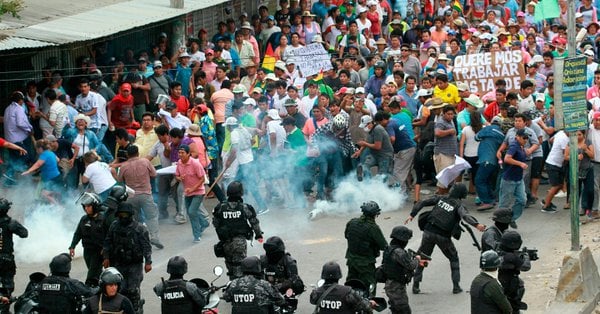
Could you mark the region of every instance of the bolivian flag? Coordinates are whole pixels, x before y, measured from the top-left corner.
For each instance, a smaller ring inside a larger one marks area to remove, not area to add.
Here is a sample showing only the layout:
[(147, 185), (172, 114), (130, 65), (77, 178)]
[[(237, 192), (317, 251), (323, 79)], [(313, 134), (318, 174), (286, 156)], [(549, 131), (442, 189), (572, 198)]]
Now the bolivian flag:
[(455, 0), (452, 5), (452, 9), (458, 11), (461, 16), (463, 13), (463, 8), (459, 1), (460, 0)]
[(275, 56), (274, 51), (270, 43), (268, 43), (267, 46), (265, 53), (265, 57), (263, 59), (262, 68), (266, 71), (264, 72), (270, 73), (274, 72), (275, 64), (277, 60), (276, 60)]

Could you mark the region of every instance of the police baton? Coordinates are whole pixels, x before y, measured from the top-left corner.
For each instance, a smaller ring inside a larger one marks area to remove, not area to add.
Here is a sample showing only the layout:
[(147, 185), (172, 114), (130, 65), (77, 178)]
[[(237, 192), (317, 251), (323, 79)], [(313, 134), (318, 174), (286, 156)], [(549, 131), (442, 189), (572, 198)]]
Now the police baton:
[(480, 251), (482, 250), (480, 245), (473, 231), (470, 226), (462, 221), (460, 223), (466, 230), (470, 235), (473, 241), (473, 246), (474, 246)]
[(226, 166), (221, 172), (215, 179), (213, 183), (205, 193), (205, 195), (208, 195), (212, 190), (219, 182), (222, 178), (224, 174), (228, 169), (231, 166)]

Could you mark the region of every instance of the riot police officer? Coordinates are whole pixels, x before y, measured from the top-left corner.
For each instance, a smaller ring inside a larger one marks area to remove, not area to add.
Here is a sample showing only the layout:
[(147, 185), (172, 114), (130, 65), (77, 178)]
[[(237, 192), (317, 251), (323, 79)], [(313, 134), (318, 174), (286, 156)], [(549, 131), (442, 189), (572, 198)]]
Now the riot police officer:
[(268, 281), (284, 295), (288, 289), (292, 289), (295, 295), (300, 295), (304, 290), (304, 285), (298, 273), (297, 262), (291, 255), (291, 254), (285, 251), (285, 245), (282, 239), (277, 236), (272, 236), (266, 240), (263, 246), (265, 254), (260, 256), (261, 265), (265, 275), (265, 279)]
[(503, 232), (508, 229), (509, 225), (512, 220), (512, 210), (505, 208), (501, 208), (494, 211), (492, 219), (494, 221), (494, 225), (490, 226), (483, 232), (481, 241), (482, 251), (484, 252), (490, 250), (498, 250), (498, 248)]
[(97, 286), (99, 277), (102, 271), (102, 261), (103, 263), (102, 251), (104, 240), (109, 226), (105, 220), (104, 214), (101, 211), (101, 202), (100, 198), (97, 194), (85, 192), (80, 198), (80, 202), (84, 210), (85, 214), (80, 220), (75, 230), (69, 250), (70, 256), (73, 258), (75, 254), (75, 248), (81, 239), (84, 251), (84, 258), (88, 271), (85, 284), (89, 286)]
[(115, 267), (110, 267), (105, 269), (100, 276), (99, 282), (100, 292), (86, 300), (86, 307), (82, 314), (111, 314), (115, 313), (128, 314), (134, 314), (135, 312), (131, 301), (126, 297), (118, 292), (122, 282), (123, 278), (119, 271)]
[(474, 278), (470, 287), (471, 307), (471, 313), (483, 313), (496, 314), (496, 313), (509, 314), (513, 312), (510, 304), (503, 292), (502, 287), (496, 279), (496, 273), (502, 262), (500, 256), (494, 250), (490, 250), (482, 252), (480, 259), (480, 263), (481, 273)]
[(345, 238), (347, 239), (348, 245), (345, 256), (347, 260), (348, 271), (347, 280), (358, 279), (367, 286), (372, 287), (369, 291), (371, 295), (375, 295), (375, 262), (380, 252), (387, 247), (387, 242), (375, 220), (375, 219), (381, 212), (379, 205), (373, 201), (362, 203), (361, 210), (363, 214), (361, 217), (351, 219), (347, 224), (345, 230)]
[(81, 282), (75, 279), (69, 278), (69, 274), (71, 269), (71, 257), (65, 252), (54, 257), (50, 264), (51, 275), (43, 279), (40, 285), (39, 298), (39, 303), (40, 313), (49, 314), (64, 314), (79, 313), (82, 302), (84, 297), (89, 297), (95, 293), (97, 289), (93, 289), (86, 286)]
[(187, 273), (188, 269), (188, 264), (184, 257), (180, 256), (176, 256), (169, 259), (166, 272), (170, 274), (170, 277), (167, 281), (163, 280), (154, 287), (155, 294), (161, 298), (161, 313), (176, 313), (187, 314), (200, 313), (202, 309), (206, 304), (206, 300), (201, 290), (195, 284), (183, 279), (183, 275)]
[(512, 307), (514, 313), (519, 313), (520, 309), (527, 310), (527, 305), (522, 300), (525, 291), (524, 282), (519, 277), (520, 271), (529, 271), (531, 267), (530, 258), (528, 253), (519, 251), (522, 244), (522, 240), (519, 233), (511, 230), (505, 232), (502, 236), (499, 248), (499, 255), (502, 256), (502, 263), (498, 271), (498, 279), (504, 290), (504, 293), (508, 299)]
[(269, 283), (265, 280), (261, 279), (263, 275), (259, 258), (255, 256), (251, 256), (243, 259), (241, 263), (241, 269), (243, 273), (242, 277), (232, 280), (223, 293), (223, 299), (228, 302), (232, 302), (232, 314), (265, 314), (272, 313), (273, 305), (283, 305), (285, 301), (282, 295)]
[(350, 287), (338, 284), (338, 280), (342, 277), (341, 269), (338, 263), (332, 261), (323, 265), (322, 270), (321, 277), (324, 281), (323, 285), (313, 290), (310, 296), (310, 303), (317, 306), (314, 313), (329, 313), (352, 314), (359, 312), (363, 312), (372, 313), (372, 303)]
[[(0, 198), (0, 285), (0, 295), (9, 299), (14, 289), (14, 277), (16, 273), (16, 265), (14, 259), (13, 233), (22, 238), (26, 238), (28, 235), (28, 230), (18, 222), (6, 214), (13, 204), (4, 198)], [(0, 307), (0, 313), (8, 312), (8, 308), (3, 303)]]
[(395, 226), (390, 235), (391, 239), (390, 244), (383, 253), (383, 270), (386, 279), (385, 286), (385, 290), (390, 302), (390, 309), (392, 313), (411, 313), (411, 311), (406, 290), (406, 286), (412, 278), (415, 270), (419, 265), (424, 266), (425, 261), (418, 255), (413, 256), (406, 251), (405, 248), (408, 242), (413, 235), (412, 231), (404, 226)]
[(128, 200), (128, 195), (127, 191), (125, 187), (121, 185), (116, 185), (112, 187), (108, 197), (106, 199), (102, 204), (101, 207), (104, 213), (104, 216), (106, 220), (109, 227), (116, 218), (115, 213), (119, 206), (119, 204), (123, 203)]
[(251, 205), (244, 203), (242, 197), (244, 193), (242, 183), (238, 181), (232, 181), (227, 188), (228, 201), (219, 204), (214, 208), (213, 215), (213, 224), (216, 230), (217, 235), (220, 241), (215, 247), (215, 254), (219, 257), (224, 257), (230, 280), (241, 277), (241, 261), (246, 257), (247, 251), (247, 240), (251, 240), (253, 233), (255, 239), (262, 243), (262, 234), (255, 210)]
[[(435, 246), (439, 247), (450, 262), (451, 274), (453, 285), (453, 293), (457, 294), (463, 291), (460, 285), (460, 266), (458, 253), (451, 239), (453, 235), (460, 227), (459, 223), (462, 219), (482, 232), (485, 230), (485, 225), (478, 223), (477, 219), (470, 215), (461, 202), (467, 195), (467, 188), (462, 184), (455, 184), (447, 197), (441, 196), (436, 196), (416, 203), (405, 223), (406, 224), (412, 220), (424, 206), (434, 206), (433, 210), (429, 212), (427, 216), (423, 218), (425, 224), (421, 243), (418, 251), (430, 256)], [(413, 280), (413, 286), (412, 290), (414, 294), (420, 293), (420, 283), (422, 279), (423, 267), (419, 266), (416, 271)], [(421, 225), (422, 218), (419, 216), (419, 224)]]
[(133, 219), (134, 210), (130, 203), (120, 203), (116, 213), (118, 220), (112, 223), (110, 227), (104, 242), (103, 252), (104, 258), (103, 266), (106, 268), (113, 265), (124, 277), (121, 289), (122, 292), (132, 303), (136, 312), (140, 314), (143, 302), (140, 296), (140, 285), (143, 278), (143, 271), (148, 272), (152, 270), (152, 261), (151, 256), (152, 250), (147, 229), (144, 226)]

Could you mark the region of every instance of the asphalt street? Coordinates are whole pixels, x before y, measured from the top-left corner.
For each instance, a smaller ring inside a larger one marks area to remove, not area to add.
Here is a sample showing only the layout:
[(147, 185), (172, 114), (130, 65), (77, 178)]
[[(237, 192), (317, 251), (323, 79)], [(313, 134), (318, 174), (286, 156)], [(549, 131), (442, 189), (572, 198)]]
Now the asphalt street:
[[(270, 212), (259, 217), (265, 238), (275, 235), (282, 237), (287, 249), (298, 262), (299, 272), (306, 286), (306, 292), (299, 297), (298, 313), (312, 313), (314, 307), (307, 301), (310, 292), (320, 276), (321, 267), (325, 262), (333, 260), (341, 264), (344, 275), (347, 271), (344, 255), (347, 245), (344, 236), (344, 228), (347, 220), (360, 215), (359, 203), (355, 208), (347, 208), (348, 215), (323, 215), (313, 221), (309, 219), (309, 209), (289, 209), (273, 206)], [(199, 277), (209, 281), (213, 278), (212, 269), (215, 265), (224, 265), (223, 259), (216, 258), (213, 253), (213, 246), (217, 241), (216, 233), (212, 226), (203, 234), (201, 243), (193, 244), (190, 224), (177, 225), (169, 221), (160, 221), (160, 237), (166, 248), (153, 251), (153, 270), (145, 275), (142, 285), (142, 296), (146, 302), (144, 308), (146, 313), (160, 313), (160, 302), (151, 289), (162, 277), (167, 278), (166, 268), (168, 259), (176, 255), (183, 255), (189, 263), (189, 271), (185, 278), (189, 279)], [(412, 309), (414, 313), (469, 313), (469, 291), (471, 281), (479, 272), (478, 263), (479, 253), (473, 245), (469, 234), (463, 233), (462, 238), (455, 242), (459, 252), (461, 268), (461, 285), (465, 292), (453, 295), (449, 262), (438, 249), (434, 249), (433, 260), (425, 271), (421, 286), (422, 294), (416, 295), (408, 293)], [(541, 213), (541, 205), (537, 204), (525, 211), (518, 223), (518, 230), (522, 235), (526, 246), (539, 248), (540, 261), (534, 262), (530, 275), (535, 275), (536, 263), (563, 258), (553, 253), (557, 245), (566, 237), (569, 230), (568, 210), (560, 210), (554, 214)], [(387, 240), (394, 226), (404, 223), (412, 206), (412, 201), (406, 201), (400, 210), (386, 210), (376, 219)], [(48, 272), (48, 261), (30, 262), (26, 260), (17, 263), (16, 289), (15, 294), (19, 295), (25, 288), (30, 273), (36, 271)], [(479, 212), (474, 210), (473, 197), (463, 201), (478, 220), (485, 225), (491, 224), (491, 211)], [(86, 269), (83, 259), (79, 257), (73, 261), (71, 277), (84, 280)], [(526, 292), (524, 301), (530, 304), (530, 310), (526, 313), (543, 313), (546, 300), (530, 298)], [(419, 246), (421, 235), (416, 219), (408, 226), (415, 232), (407, 247), (416, 250)], [(248, 245), (248, 255), (260, 255), (263, 251), (261, 245), (255, 241)], [(229, 305), (222, 300), (219, 309), (224, 313), (230, 312)], [(210, 211), (217, 202), (214, 198), (204, 202)], [(383, 284), (377, 286), (377, 294), (384, 297)], [(565, 199), (558, 199), (554, 201), (561, 209)], [(227, 277), (221, 277), (215, 284), (227, 283)], [(473, 228), (479, 241), (482, 234)], [(63, 247), (66, 253), (69, 244), (66, 240)], [(525, 283), (527, 291), (536, 288), (527, 286), (527, 279)], [(545, 195), (546, 185), (539, 188)], [(77, 253), (81, 255), (80, 245)], [(52, 231), (49, 236), (52, 240)]]

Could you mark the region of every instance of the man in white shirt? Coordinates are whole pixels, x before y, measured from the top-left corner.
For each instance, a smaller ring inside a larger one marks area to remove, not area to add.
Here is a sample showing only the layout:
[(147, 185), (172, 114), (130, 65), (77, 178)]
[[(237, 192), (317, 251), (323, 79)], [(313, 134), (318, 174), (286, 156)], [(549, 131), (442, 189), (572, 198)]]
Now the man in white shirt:
[(569, 144), (569, 137), (564, 131), (560, 131), (554, 135), (554, 141), (551, 149), (547, 157), (545, 168), (548, 175), (548, 179), (551, 186), (543, 203), (542, 212), (549, 213), (556, 213), (556, 207), (552, 202), (552, 200), (556, 194), (560, 191), (564, 183), (565, 173), (563, 168), (564, 156), (564, 152)]
[(57, 95), (55, 89), (47, 89), (44, 95), (47, 101), (47, 102), (51, 104), (49, 112), (47, 117), (43, 116), (41, 117), (47, 119), (49, 123), (53, 128), (53, 134), (58, 138), (62, 137), (62, 133), (65, 123), (68, 119), (68, 113), (66, 105), (57, 99)]
[(310, 113), (313, 107), (317, 102), (317, 101), (319, 94), (319, 90), (318, 85), (315, 81), (310, 81), (308, 84), (308, 94), (302, 98), (299, 107), (300, 112), (306, 117), (310, 117)]
[(116, 170), (105, 163), (98, 160), (98, 157), (95, 152), (88, 152), (84, 154), (83, 159), (86, 167), (82, 179), (82, 183), (85, 184), (89, 183), (93, 187), (94, 193), (98, 194), (103, 202), (108, 197), (112, 187), (116, 184)]
[(168, 125), (169, 129), (176, 128), (187, 129), (191, 125), (191, 121), (185, 116), (181, 115), (178, 111), (176, 104), (170, 101), (168, 101), (166, 105), (165, 110), (161, 109), (159, 111), (159, 115), (165, 120), (167, 125)]
[(270, 155), (273, 157), (279, 155), (282, 151), (284, 147), (284, 143), (286, 138), (286, 132), (281, 124), (281, 120), (278, 109), (270, 109), (268, 112), (268, 117), (272, 120), (266, 123), (266, 130), (268, 135), (270, 151)]

